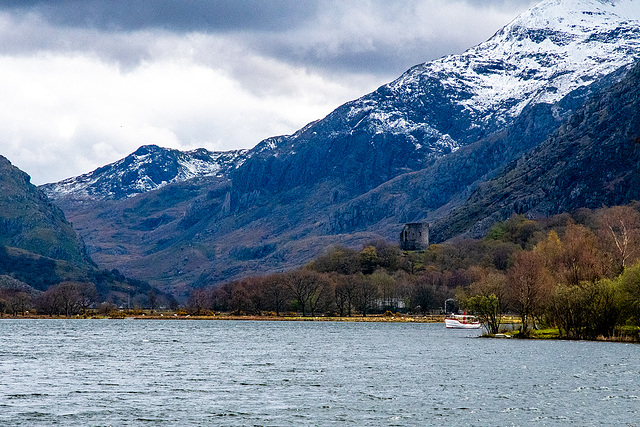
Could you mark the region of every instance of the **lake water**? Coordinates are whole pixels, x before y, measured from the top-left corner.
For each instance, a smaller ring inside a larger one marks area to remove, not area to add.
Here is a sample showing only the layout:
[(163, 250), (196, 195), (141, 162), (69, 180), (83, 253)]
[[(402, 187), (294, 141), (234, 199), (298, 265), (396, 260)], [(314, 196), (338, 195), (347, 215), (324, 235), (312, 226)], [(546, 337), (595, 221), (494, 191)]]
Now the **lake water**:
[(0, 425), (233, 425), (391, 425), (640, 425), (640, 346), (632, 344), (581, 342), (478, 339), (479, 331), (447, 331), (442, 324), (411, 324), (308, 322), (89, 320), (0, 320)]

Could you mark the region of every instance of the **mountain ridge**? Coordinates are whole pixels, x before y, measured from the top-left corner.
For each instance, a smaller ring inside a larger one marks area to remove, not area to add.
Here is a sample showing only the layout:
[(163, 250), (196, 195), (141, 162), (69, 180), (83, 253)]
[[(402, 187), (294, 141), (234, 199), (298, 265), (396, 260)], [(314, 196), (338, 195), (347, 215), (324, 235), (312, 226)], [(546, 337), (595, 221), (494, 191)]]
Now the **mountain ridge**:
[(154, 145), (144, 145), (131, 154), (120, 160), (77, 177), (72, 177), (56, 183), (45, 184), (41, 187), (49, 197), (56, 199), (69, 198), (83, 200), (101, 200), (121, 199), (157, 189), (171, 183), (185, 181), (195, 177), (226, 175), (232, 169), (244, 163), (247, 150), (235, 150), (223, 152), (212, 152), (203, 148), (186, 151), (164, 148)]
[(72, 227), (66, 220), (64, 212), (51, 202), (44, 193), (30, 182), (30, 176), (13, 165), (7, 158), (0, 156), (0, 244), (3, 246), (20, 248), (49, 258), (76, 263), (82, 265), (92, 265), (91, 261), (86, 254), (84, 244)]

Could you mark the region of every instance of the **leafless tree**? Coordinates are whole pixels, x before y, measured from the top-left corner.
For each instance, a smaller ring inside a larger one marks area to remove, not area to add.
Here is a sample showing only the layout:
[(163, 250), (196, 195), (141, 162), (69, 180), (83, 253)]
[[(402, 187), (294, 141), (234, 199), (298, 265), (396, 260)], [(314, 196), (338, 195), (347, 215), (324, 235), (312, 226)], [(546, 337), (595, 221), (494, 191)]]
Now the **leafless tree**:
[(552, 282), (551, 277), (544, 265), (544, 261), (540, 255), (531, 251), (524, 251), (516, 254), (514, 265), (507, 271), (507, 280), (508, 286), (507, 295), (511, 306), (520, 314), (521, 320), (521, 334), (528, 335), (530, 326), (534, 326), (535, 318), (540, 316), (546, 302), (551, 291)]
[(612, 255), (614, 262), (614, 269), (616, 274), (621, 272), (628, 265), (637, 259), (640, 254), (640, 213), (636, 210), (629, 206), (614, 206), (614, 207), (602, 209), (599, 213), (600, 237), (606, 248)]

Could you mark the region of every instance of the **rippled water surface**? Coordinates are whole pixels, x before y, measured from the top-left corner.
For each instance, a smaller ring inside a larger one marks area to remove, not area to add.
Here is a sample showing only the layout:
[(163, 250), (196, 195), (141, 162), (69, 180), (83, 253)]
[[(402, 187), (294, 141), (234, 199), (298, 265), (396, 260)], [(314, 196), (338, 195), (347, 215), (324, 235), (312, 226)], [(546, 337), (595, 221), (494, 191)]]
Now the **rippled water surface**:
[(0, 320), (0, 425), (401, 425), (640, 425), (640, 346), (634, 344), (477, 339), (478, 331), (449, 331), (440, 324), (412, 324), (301, 322), (89, 320)]

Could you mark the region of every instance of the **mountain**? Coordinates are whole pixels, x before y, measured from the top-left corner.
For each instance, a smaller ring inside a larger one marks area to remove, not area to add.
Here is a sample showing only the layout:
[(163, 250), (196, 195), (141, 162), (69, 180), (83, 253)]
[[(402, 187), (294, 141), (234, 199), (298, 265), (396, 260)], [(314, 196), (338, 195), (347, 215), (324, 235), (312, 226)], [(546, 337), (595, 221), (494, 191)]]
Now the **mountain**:
[(440, 240), (464, 233), (477, 236), (485, 232), (494, 222), (505, 219), (513, 214), (524, 214), (530, 217), (544, 217), (581, 208), (598, 208), (604, 205), (613, 206), (640, 200), (640, 61), (622, 81), (596, 96), (575, 114), (541, 145), (509, 164), (499, 176), (481, 185), (464, 204), (454, 210), (452, 214), (436, 224), (434, 232)]
[(18, 248), (53, 259), (66, 261), (88, 266), (92, 261), (87, 257), (83, 243), (70, 224), (66, 220), (62, 211), (52, 203), (42, 191), (31, 184), (29, 176), (11, 164), (9, 160), (0, 155), (0, 245)]
[(200, 176), (129, 197), (113, 197), (108, 194), (135, 194), (127, 190), (119, 193), (120, 179), (106, 179), (103, 194), (91, 200), (71, 187), (62, 198), (61, 183), (46, 188), (65, 211), (87, 243), (91, 255), (100, 265), (115, 268), (178, 293), (193, 286), (224, 281), (246, 275), (287, 269), (303, 264), (332, 244), (359, 245), (378, 237), (396, 241), (402, 223), (438, 219), (465, 201), (479, 185), (497, 176), (508, 163), (539, 145), (592, 96), (623, 78), (640, 50), (640, 9), (629, 0), (546, 0), (521, 15), (487, 41), (467, 51), (413, 67), (396, 80), (367, 95), (337, 108), (324, 119), (313, 122), (291, 135), (268, 138), (238, 157), (238, 161), (215, 176)]
[(49, 197), (56, 199), (71, 198), (81, 200), (99, 200), (120, 199), (160, 188), (170, 183), (181, 182), (195, 177), (208, 176), (224, 176), (244, 162), (247, 149), (225, 152), (212, 152), (202, 148), (186, 152), (163, 148), (153, 145), (145, 145), (125, 158), (86, 174), (64, 180), (54, 184), (47, 184), (41, 187)]

